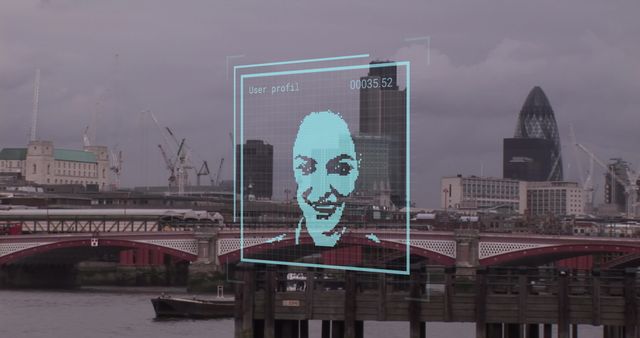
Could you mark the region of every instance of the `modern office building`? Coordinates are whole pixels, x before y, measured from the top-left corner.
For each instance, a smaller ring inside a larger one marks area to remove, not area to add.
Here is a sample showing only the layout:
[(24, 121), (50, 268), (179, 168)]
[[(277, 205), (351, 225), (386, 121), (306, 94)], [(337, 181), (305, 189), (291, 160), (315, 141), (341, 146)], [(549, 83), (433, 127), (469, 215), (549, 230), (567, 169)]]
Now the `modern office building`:
[(629, 163), (619, 158), (613, 158), (608, 165), (609, 169), (605, 175), (605, 182), (604, 197), (605, 203), (614, 206), (616, 211), (622, 212), (627, 210), (627, 197), (625, 187), (629, 182), (628, 170), (631, 170)]
[[(380, 85), (374, 88), (361, 88), (360, 93), (360, 105), (359, 128), (360, 135), (367, 136), (376, 136), (386, 138), (388, 143), (388, 166), (390, 193), (393, 204), (399, 208), (405, 207), (406, 203), (406, 132), (407, 128), (406, 103), (406, 89), (401, 90), (397, 85), (397, 67), (393, 66), (370, 68), (368, 76), (361, 79), (373, 78), (380, 82), (391, 84), (387, 86)], [(373, 61), (373, 65), (392, 61)]]
[(527, 182), (527, 208), (526, 213), (532, 217), (585, 215), (585, 194), (583, 189), (575, 182), (563, 182), (555, 181), (553, 182)]
[(389, 143), (387, 138), (379, 136), (361, 135), (354, 136), (354, 141), (360, 165), (359, 176), (356, 182), (356, 193), (361, 196), (377, 197), (378, 206), (387, 207), (391, 207), (392, 203), (390, 199), (391, 190), (389, 180)]
[(84, 150), (56, 149), (51, 141), (36, 140), (30, 142), (26, 148), (5, 148), (0, 151), (0, 173), (10, 173), (18, 175), (27, 182), (45, 185), (64, 185), (71, 184), (89, 186), (93, 186), (100, 190), (106, 190), (109, 186), (109, 163), (108, 148), (104, 146), (85, 146)]
[(523, 214), (526, 207), (526, 182), (516, 180), (486, 177), (468, 176), (459, 175), (452, 177), (444, 177), (441, 181), (441, 205), (443, 209), (454, 211), (469, 215), (474, 215), (478, 212), (498, 209), (509, 210), (514, 213), (518, 213)]
[(273, 192), (273, 145), (268, 144), (261, 140), (247, 140), (242, 147), (238, 144), (236, 150), (236, 170), (237, 178), (236, 193), (240, 193), (241, 171), (241, 148), (244, 161), (243, 170), (244, 174), (243, 179), (243, 190), (245, 198), (252, 196), (261, 199), (271, 199)]
[(546, 181), (549, 175), (553, 161), (551, 156), (554, 148), (554, 143), (550, 140), (539, 138), (508, 138), (503, 140), (503, 177), (510, 179), (530, 181)]
[[(529, 181), (563, 181), (563, 169), (559, 134), (553, 110), (547, 97), (540, 87), (536, 86), (529, 93), (521, 109), (513, 139), (504, 139), (503, 178), (519, 179)], [(532, 139), (545, 141), (531, 141)]]

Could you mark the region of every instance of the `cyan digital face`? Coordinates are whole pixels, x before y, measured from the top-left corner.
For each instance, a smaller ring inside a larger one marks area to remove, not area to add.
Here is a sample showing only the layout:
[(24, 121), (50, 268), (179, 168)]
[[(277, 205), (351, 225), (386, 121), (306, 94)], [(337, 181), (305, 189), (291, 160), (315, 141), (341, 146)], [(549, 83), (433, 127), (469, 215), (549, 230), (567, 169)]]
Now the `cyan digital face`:
[(358, 162), (356, 156), (355, 146), (347, 124), (339, 114), (329, 111), (311, 113), (304, 118), (300, 125), (293, 148), (293, 167), (297, 188), (296, 198), (304, 217), (304, 224), (308, 232), (317, 246), (333, 247), (347, 228), (336, 229), (344, 210), (345, 205), (344, 198), (353, 192), (359, 173)]

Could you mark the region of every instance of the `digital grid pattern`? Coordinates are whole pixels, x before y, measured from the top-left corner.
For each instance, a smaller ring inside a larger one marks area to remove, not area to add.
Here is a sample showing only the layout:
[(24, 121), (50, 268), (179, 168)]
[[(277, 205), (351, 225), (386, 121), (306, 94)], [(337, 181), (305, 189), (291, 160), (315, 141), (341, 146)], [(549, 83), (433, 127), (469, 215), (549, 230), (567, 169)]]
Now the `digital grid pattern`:
[[(394, 223), (376, 218), (380, 204), (387, 208), (403, 208), (392, 205), (391, 189), (403, 185), (401, 203), (408, 203), (408, 120), (408, 63), (385, 62), (376, 64), (304, 69), (243, 74), (239, 81), (240, 115), (238, 120), (240, 133), (237, 161), (240, 173), (237, 178), (242, 210), (241, 224), (244, 237), (263, 228), (282, 228), (282, 233), (263, 235), (264, 244), (242, 251), (242, 260), (249, 262), (346, 269), (373, 272), (406, 273), (408, 269), (407, 247), (400, 251), (387, 245), (374, 232), (386, 226), (405, 227), (408, 235), (408, 219)], [(294, 141), (302, 120), (310, 113), (330, 111), (339, 115), (347, 124), (355, 146), (361, 173), (354, 190), (346, 199), (344, 211), (337, 227), (345, 229), (339, 242), (333, 247), (318, 246), (305, 232), (304, 218), (297, 202), (297, 189), (292, 162)], [(260, 158), (245, 147), (252, 141), (260, 141), (272, 148), (273, 176), (271, 196), (261, 196), (257, 191), (257, 175), (241, 169), (259, 167), (250, 162)], [(379, 118), (377, 132), (360, 124), (367, 123), (366, 110), (377, 106)], [(388, 68), (398, 72), (392, 79), (393, 86), (380, 87)], [(400, 130), (395, 139), (387, 129)], [(394, 170), (405, 170), (401, 175), (394, 175)], [(379, 88), (372, 87), (377, 81)], [(404, 163), (398, 165), (400, 158)]]

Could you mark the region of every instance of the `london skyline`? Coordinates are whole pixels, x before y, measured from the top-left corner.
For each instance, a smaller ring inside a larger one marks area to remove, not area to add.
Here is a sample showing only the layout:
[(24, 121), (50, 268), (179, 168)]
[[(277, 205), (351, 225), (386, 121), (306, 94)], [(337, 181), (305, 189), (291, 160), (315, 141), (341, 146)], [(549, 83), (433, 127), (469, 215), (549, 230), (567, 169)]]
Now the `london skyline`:
[[(378, 24), (357, 14), (363, 9), (357, 4), (340, 4), (340, 12), (333, 11), (338, 4), (299, 4), (284, 11), (258, 2), (228, 3), (223, 16), (212, 2), (185, 7), (139, 2), (124, 7), (109, 3), (28, 1), (0, 3), (0, 147), (25, 147), (30, 127), (34, 69), (42, 69), (38, 138), (53, 141), (57, 147), (80, 149), (83, 133), (98, 105), (97, 143), (124, 150), (123, 186), (166, 184), (165, 166), (155, 146), (162, 138), (149, 119), (140, 126), (140, 111), (152, 109), (163, 124), (170, 127), (211, 163), (217, 163), (222, 155), (227, 163), (222, 178), (231, 179), (232, 149), (227, 140), (231, 125), (231, 76), (226, 65), (366, 53), (374, 59), (410, 60), (414, 74), (412, 105), (412, 145), (422, 145), (412, 153), (412, 198), (418, 206), (437, 207), (440, 177), (462, 173), (501, 177), (502, 138), (512, 137), (520, 108), (531, 88), (540, 85), (549, 97), (560, 129), (565, 179), (577, 179), (574, 156), (569, 137), (569, 124), (574, 126), (577, 138), (605, 160), (618, 156), (638, 166), (637, 146), (640, 140), (635, 126), (640, 124), (640, 100), (636, 94), (640, 89), (640, 50), (635, 40), (640, 31), (633, 14), (638, 12), (637, 3), (615, 8), (594, 2), (511, 4), (493, 1), (465, 5), (404, 3), (376, 15)], [(308, 11), (332, 20), (332, 26), (321, 20), (301, 20)], [(537, 22), (531, 17), (545, 17), (545, 29), (529, 29)], [(455, 25), (439, 17), (442, 12), (465, 24)], [(429, 36), (429, 50), (423, 40), (409, 39)], [(224, 32), (236, 28), (233, 38)]]

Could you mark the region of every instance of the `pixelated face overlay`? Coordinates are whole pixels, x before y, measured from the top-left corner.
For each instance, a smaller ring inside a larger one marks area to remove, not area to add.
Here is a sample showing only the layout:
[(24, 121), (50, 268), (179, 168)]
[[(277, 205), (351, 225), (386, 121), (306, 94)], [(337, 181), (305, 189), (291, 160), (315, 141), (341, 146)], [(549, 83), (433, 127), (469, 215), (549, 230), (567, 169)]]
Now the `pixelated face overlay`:
[(309, 113), (301, 122), (293, 148), (293, 169), (297, 186), (296, 199), (303, 213), (305, 226), (316, 246), (334, 247), (346, 228), (336, 229), (344, 210), (345, 205), (344, 198), (348, 196), (353, 192), (359, 173), (359, 165), (357, 160), (354, 142), (347, 124), (339, 114), (329, 111)]

